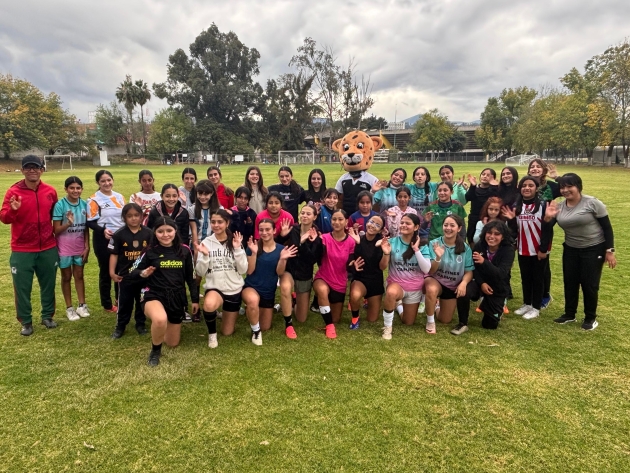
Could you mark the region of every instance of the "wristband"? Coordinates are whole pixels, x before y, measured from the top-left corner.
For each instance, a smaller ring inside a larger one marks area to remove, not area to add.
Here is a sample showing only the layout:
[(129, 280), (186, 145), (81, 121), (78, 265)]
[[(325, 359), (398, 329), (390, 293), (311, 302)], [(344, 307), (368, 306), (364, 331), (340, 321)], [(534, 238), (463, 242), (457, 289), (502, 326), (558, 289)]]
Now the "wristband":
[(441, 258), (439, 259), (436, 258), (434, 261), (440, 263), (441, 262)]

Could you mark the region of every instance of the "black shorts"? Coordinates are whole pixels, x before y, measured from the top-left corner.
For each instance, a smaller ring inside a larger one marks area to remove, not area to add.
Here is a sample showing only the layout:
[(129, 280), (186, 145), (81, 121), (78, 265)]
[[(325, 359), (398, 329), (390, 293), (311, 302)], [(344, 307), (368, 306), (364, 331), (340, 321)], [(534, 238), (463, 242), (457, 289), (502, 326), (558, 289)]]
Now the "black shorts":
[(271, 309), (275, 306), (275, 301), (272, 297), (272, 299), (266, 299), (260, 298), (259, 303), (259, 305), (258, 303), (260, 309)]
[(238, 312), (240, 308), (242, 300), (241, 293), (231, 295), (227, 295), (216, 289), (209, 289), (204, 292), (207, 294), (210, 292), (216, 292), (221, 297), (223, 301), (222, 306), (223, 311), (230, 312)]
[(330, 304), (341, 303), (343, 303), (345, 299), (345, 292), (340, 292), (336, 291), (329, 287), (329, 291), (328, 298)]
[(168, 322), (172, 324), (181, 324), (184, 318), (185, 310), (183, 303), (179, 303), (171, 299), (163, 298), (156, 294), (150, 292), (143, 289), (141, 293), (141, 305), (144, 313), (144, 307), (147, 301), (157, 301), (161, 303), (166, 313)]
[(366, 293), (365, 298), (368, 299), (375, 296), (381, 296), (385, 293), (383, 281), (382, 279), (367, 279), (363, 280), (355, 279), (356, 282), (360, 282), (364, 285), (366, 289)]

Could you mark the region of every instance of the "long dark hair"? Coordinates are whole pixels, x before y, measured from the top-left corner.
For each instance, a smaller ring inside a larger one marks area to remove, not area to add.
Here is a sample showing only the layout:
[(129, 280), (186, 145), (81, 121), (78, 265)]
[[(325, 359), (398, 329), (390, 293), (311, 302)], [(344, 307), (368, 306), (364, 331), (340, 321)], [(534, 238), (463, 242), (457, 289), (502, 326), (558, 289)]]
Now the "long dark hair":
[(284, 209), (284, 201), (280, 193), (276, 191), (271, 191), (270, 193), (269, 191), (265, 199), (265, 210), (267, 207), (268, 202), (271, 198), (275, 198), (279, 200), (281, 204), (281, 209)]
[[(464, 253), (466, 248), (466, 244), (464, 239), (458, 231), (456, 235), (455, 246), (455, 254), (459, 254)], [(458, 215), (454, 214), (449, 214), (444, 220), (444, 222), (449, 218), (453, 219), (458, 226), (463, 228), (465, 224), (464, 220)]]
[(388, 183), (388, 187), (391, 187), (392, 183), (391, 182), (391, 176), (395, 173), (399, 171), (401, 171), (403, 174), (403, 181), (401, 185), (401, 186), (405, 185), (405, 182), (407, 178), (407, 174), (406, 170), (400, 167), (399, 168), (395, 168), (390, 174), (390, 179)]
[(129, 211), (131, 210), (135, 210), (140, 216), (142, 220), (143, 212), (142, 208), (137, 204), (135, 203), (126, 203), (128, 204), (124, 205), (121, 211), (121, 217), (124, 222), (125, 222), (125, 226), (127, 225), (126, 221), (126, 217)]
[[(209, 201), (209, 205), (210, 215), (211, 215), (220, 209), (220, 204), (217, 196), (216, 189), (214, 185), (210, 180), (205, 179), (200, 181), (194, 186), (195, 193), (199, 192), (206, 193), (212, 193), (211, 197)], [(194, 215), (197, 220), (201, 219), (202, 213), (202, 208), (201, 203), (197, 200), (194, 205)]]
[[(430, 187), (429, 183), (431, 178), (429, 170), (425, 167), (423, 166), (419, 166), (414, 169), (412, 176), (412, 180), (414, 180), (414, 185), (418, 186), (415, 183), (415, 175), (417, 171), (421, 169), (424, 170), (424, 171), (426, 175), (426, 179), (424, 187), (425, 196), (423, 204), (425, 206), (429, 204)], [(452, 191), (452, 186), (451, 189)]]
[(81, 179), (77, 176), (70, 176), (65, 180), (64, 184), (64, 188), (67, 189), (70, 185), (75, 183), (80, 185), (81, 188), (83, 188), (83, 184)]
[[(534, 206), (533, 213), (538, 212), (541, 204), (541, 199), (537, 192), (540, 186), (538, 179), (532, 176), (528, 175), (519, 180), (519, 189), (522, 187), (523, 183), (529, 180), (535, 183), (536, 191), (534, 195)], [(519, 192), (516, 202), (515, 212), (516, 216), (521, 215), (523, 204), (523, 196)]]
[(518, 181), (519, 177), (518, 172), (516, 168), (509, 166), (507, 166), (502, 169), (501, 174), (503, 174), (503, 171), (507, 169), (511, 173), (513, 178), (511, 183), (508, 185), (503, 182), (500, 176), (499, 189), (499, 195), (505, 203), (509, 205), (514, 203), (516, 201), (518, 194)]
[[(258, 223), (258, 232), (260, 228), (260, 225), (264, 223), (268, 223), (272, 225), (272, 230), (275, 231), (276, 225), (275, 223), (272, 219), (267, 218), (261, 219)], [(263, 252), (263, 242), (261, 238), (259, 238), (257, 243), (258, 245), (257, 260)]]
[[(408, 247), (405, 251), (402, 256), (404, 261), (406, 262), (413, 257), (415, 253), (412, 247), (419, 238), (418, 231), (415, 231)], [(408, 218), (412, 221), (413, 225), (419, 227), (421, 223), (419, 218), (416, 214), (406, 213), (400, 218)]]
[(253, 193), (253, 189), (251, 184), (248, 179), (249, 174), (252, 170), (256, 170), (259, 175), (259, 181), (258, 188), (263, 198), (266, 199), (268, 192), (267, 188), (263, 185), (263, 176), (261, 171), (258, 166), (248, 166), (245, 177), (245, 181), (244, 185)]
[[(191, 167), (188, 167), (184, 168), (181, 175), (181, 179), (183, 180), (186, 174), (192, 174), (195, 178), (195, 182), (196, 184), (197, 180), (197, 174), (195, 169)], [(190, 192), (188, 205), (190, 205), (195, 204), (196, 198), (195, 184), (194, 184), (193, 183), (193, 187)]]
[[(147, 175), (154, 179), (154, 177), (151, 171), (144, 169), (146, 170), (141, 170), (139, 173), (138, 178), (139, 182), (141, 180), (143, 176)], [(155, 193), (155, 187), (153, 182), (152, 185), (152, 189)], [(140, 190), (141, 192), (142, 190), (142, 185)]]
[(491, 230), (496, 229), (502, 236), (502, 240), (500, 246), (513, 246), (514, 242), (513, 238), (509, 229), (506, 223), (500, 220), (494, 220), (485, 224), (480, 235), (479, 243), (483, 250), (485, 251), (489, 248), (485, 239), (487, 233)]
[(225, 245), (229, 251), (234, 252), (233, 238), (233, 234), (229, 227), (231, 222), (231, 215), (224, 209), (219, 209), (211, 213), (211, 216), (218, 216), (226, 222), (226, 233), (227, 239)]
[(323, 170), (319, 169), (320, 168), (316, 168), (312, 170), (311, 170), (308, 177), (308, 189), (311, 193), (315, 193), (316, 192), (313, 187), (311, 183), (311, 177), (316, 173), (320, 175), (322, 179), (322, 183), (319, 192), (322, 193), (326, 190), (326, 178), (324, 173)]
[(296, 195), (301, 191), (301, 187), (299, 185), (293, 178), (293, 173), (290, 167), (288, 166), (281, 166), (278, 171), (278, 177), (280, 173), (280, 172), (284, 171), (289, 173), (291, 175), (291, 179), (290, 186), (289, 184), (291, 194)]
[(95, 175), (95, 180), (97, 185), (100, 179), (103, 175), (107, 175), (114, 179), (112, 174), (110, 171), (106, 170), (99, 170)]
[(153, 228), (153, 233), (149, 244), (147, 248), (152, 248), (156, 247), (160, 245), (159, 241), (156, 235), (156, 230), (160, 227), (166, 225), (170, 226), (175, 229), (175, 236), (172, 243), (172, 247), (177, 255), (182, 258), (184, 257), (183, 245), (178, 229), (176, 222), (171, 218), (167, 216), (160, 216), (155, 222)]

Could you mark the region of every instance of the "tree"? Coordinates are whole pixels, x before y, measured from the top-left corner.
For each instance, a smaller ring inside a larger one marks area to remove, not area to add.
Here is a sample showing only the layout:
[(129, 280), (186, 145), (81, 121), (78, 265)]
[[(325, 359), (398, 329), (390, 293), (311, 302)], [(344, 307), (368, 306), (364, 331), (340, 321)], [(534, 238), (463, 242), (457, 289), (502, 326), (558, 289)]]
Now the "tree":
[(625, 167), (630, 167), (629, 151), (630, 129), (630, 44), (627, 39), (615, 46), (609, 48), (600, 55), (595, 56), (586, 63), (585, 70), (585, 79), (595, 85), (598, 94), (614, 113), (615, 117), (615, 134), (622, 146), (625, 163)]
[(371, 130), (376, 129), (381, 130), (386, 129), (387, 125), (387, 120), (383, 117), (376, 117), (373, 113), (368, 117), (364, 117), (362, 120), (362, 125), (364, 129), (369, 129)]
[[(137, 103), (136, 98), (136, 91), (130, 75), (127, 75), (125, 81), (122, 82), (117, 89), (115, 95), (119, 103), (122, 103), (127, 112), (130, 125), (128, 129), (128, 133), (129, 137), (127, 142), (131, 144), (131, 151), (135, 154), (135, 140), (133, 130), (133, 111)], [(128, 146), (127, 152), (130, 151)]]
[(27, 81), (14, 78), (10, 75), (0, 75), (0, 146), (6, 160), (10, 158), (12, 152), (34, 148), (41, 148), (53, 151), (59, 147), (63, 147), (68, 150), (78, 139), (78, 131), (76, 127), (76, 119), (62, 108), (61, 98), (53, 92), (45, 95), (37, 88)]
[(146, 129), (144, 119), (144, 112), (143, 108), (147, 101), (151, 99), (151, 91), (150, 91), (147, 83), (142, 80), (136, 80), (134, 85), (135, 91), (135, 99), (136, 103), (140, 106), (142, 129), (143, 152), (146, 153), (147, 149), (146, 134)]
[(107, 106), (100, 104), (98, 105), (95, 116), (96, 130), (96, 138), (101, 143), (110, 146), (115, 146), (121, 141), (125, 143), (127, 147), (127, 151), (129, 154), (129, 139), (127, 122), (124, 114), (124, 110), (121, 109), (117, 102), (113, 101)]
[(155, 115), (150, 131), (148, 143), (150, 147), (154, 152), (162, 154), (185, 149), (193, 143), (194, 139), (194, 134), (193, 125), (191, 119), (179, 111), (172, 108), (168, 108), (162, 110)]
[(421, 117), (415, 124), (415, 129), (407, 148), (411, 151), (421, 151), (423, 152), (432, 151), (448, 150), (448, 145), (455, 132), (453, 125), (448, 121), (448, 117), (444, 114), (440, 113), (438, 109), (432, 109)]

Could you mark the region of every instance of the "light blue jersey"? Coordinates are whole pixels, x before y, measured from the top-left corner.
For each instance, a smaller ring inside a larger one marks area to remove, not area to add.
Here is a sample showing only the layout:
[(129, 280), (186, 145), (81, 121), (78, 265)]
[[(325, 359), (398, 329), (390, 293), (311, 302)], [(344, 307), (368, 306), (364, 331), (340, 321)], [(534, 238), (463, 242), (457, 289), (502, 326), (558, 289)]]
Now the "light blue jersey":
[(415, 209), (419, 216), (423, 214), (428, 204), (437, 198), (437, 187), (439, 183), (429, 182), (428, 184), (429, 190), (428, 199), (424, 187), (422, 188), (418, 187), (415, 183), (408, 186), (411, 192), (411, 198), (409, 204), (409, 206)]
[(60, 256), (77, 256), (83, 253), (85, 246), (85, 241), (87, 202), (79, 198), (76, 204), (70, 203), (65, 197), (56, 203), (53, 212), (53, 221), (61, 221), (62, 225), (68, 222), (67, 213), (71, 210), (74, 220), (72, 226), (56, 236), (59, 253)]
[(469, 246), (465, 243), (465, 252), (461, 254), (455, 254), (455, 246), (448, 246), (444, 243), (443, 236), (429, 242), (428, 247), (431, 261), (435, 261), (436, 257), (433, 247), (435, 241), (445, 248), (445, 252), (441, 259), (437, 272), (431, 276), (444, 286), (455, 291), (457, 287), (462, 280), (465, 272), (474, 270), (474, 263), (472, 257), (472, 251)]

